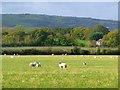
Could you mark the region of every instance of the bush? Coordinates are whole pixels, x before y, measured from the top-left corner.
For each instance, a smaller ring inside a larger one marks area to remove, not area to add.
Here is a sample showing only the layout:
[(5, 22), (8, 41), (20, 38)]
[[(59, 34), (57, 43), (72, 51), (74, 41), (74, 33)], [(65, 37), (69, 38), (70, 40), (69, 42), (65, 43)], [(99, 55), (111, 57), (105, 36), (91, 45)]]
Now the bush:
[(43, 52), (43, 54), (47, 55), (51, 55), (52, 53), (52, 48), (51, 47), (47, 47), (49, 48), (45, 48), (42, 52)]
[(16, 51), (14, 50), (3, 50), (2, 53), (2, 55), (7, 54), (8, 55), (12, 55), (16, 53)]
[(119, 55), (120, 53), (120, 52), (117, 48), (117, 50), (106, 49), (102, 49), (101, 54), (104, 55)]
[(12, 55), (14, 54), (27, 55), (41, 55), (42, 53), (42, 51), (41, 50), (33, 49), (27, 49), (23, 50), (4, 50), (3, 49), (2, 54)]
[(53, 54), (58, 55), (66, 54), (67, 53), (68, 55), (68, 52), (63, 50), (55, 50), (54, 49)]
[(102, 55), (106, 55), (107, 51), (107, 49), (102, 49), (101, 53)]
[(80, 54), (80, 48), (75, 46), (72, 50), (71, 48), (71, 53), (74, 55)]
[(85, 47), (85, 44), (84, 43), (80, 43), (81, 48), (82, 47)]
[(51, 54), (60, 55), (64, 54), (73, 55), (89, 55), (87, 54), (92, 55), (96, 55), (94, 54), (103, 55), (119, 55), (120, 54), (120, 50), (116, 49), (112, 50), (113, 49), (101, 49), (100, 51), (100, 48), (96, 49), (92, 49), (88, 50), (90, 49), (86, 50), (79, 48), (81, 47), (76, 47), (76, 45), (73, 49), (69, 50), (65, 50), (57, 49), (59, 50), (56, 49), (52, 50), (52, 48), (45, 48), (44, 50), (36, 49), (31, 48), (33, 49), (22, 49), (18, 50), (10, 49), (3, 49), (2, 51), (2, 55), (6, 54), (9, 55), (17, 54), (22, 55), (53, 55)]
[(96, 47), (96, 41), (94, 40), (90, 40), (88, 44), (88, 47)]
[(81, 48), (80, 53), (82, 55), (87, 55), (91, 53), (87, 50), (82, 50)]
[(22, 50), (21, 53), (23, 55), (37, 55), (42, 54), (41, 50), (33, 49), (24, 49), (26, 50)]
[(100, 53), (100, 47), (96, 47), (96, 54), (99, 55)]

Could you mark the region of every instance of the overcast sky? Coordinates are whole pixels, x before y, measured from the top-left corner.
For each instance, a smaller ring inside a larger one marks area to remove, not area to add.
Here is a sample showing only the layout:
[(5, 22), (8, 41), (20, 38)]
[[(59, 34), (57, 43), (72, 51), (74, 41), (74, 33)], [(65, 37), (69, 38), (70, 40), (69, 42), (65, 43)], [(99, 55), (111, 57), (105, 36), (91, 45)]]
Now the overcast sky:
[(118, 3), (116, 2), (3, 2), (2, 5), (2, 13), (9, 14), (21, 14), (25, 13), (38, 14), (57, 15), (62, 16), (84, 17), (88, 17), (93, 18), (102, 19), (117, 20), (118, 18)]

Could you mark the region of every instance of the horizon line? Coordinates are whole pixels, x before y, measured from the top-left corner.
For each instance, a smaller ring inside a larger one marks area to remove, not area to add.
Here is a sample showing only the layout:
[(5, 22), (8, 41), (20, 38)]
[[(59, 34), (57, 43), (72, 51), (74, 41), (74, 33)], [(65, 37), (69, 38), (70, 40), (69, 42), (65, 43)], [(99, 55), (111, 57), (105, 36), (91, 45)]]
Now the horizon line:
[(64, 15), (60, 15), (50, 14), (46, 14), (34, 13), (3, 13), (0, 15), (5, 14), (10, 14), (15, 15), (13, 14), (18, 15), (16, 14), (20, 15), (21, 14), (28, 15), (26, 14), (30, 15), (28, 14), (33, 15), (41, 15), (54, 16), (65, 17), (69, 17), (82, 18), (86, 18), (93, 19), (104, 20), (117, 21), (119, 20), (117, 19), (118, 20), (114, 19), (110, 19), (100, 18), (90, 17), (78, 16), (74, 16)]

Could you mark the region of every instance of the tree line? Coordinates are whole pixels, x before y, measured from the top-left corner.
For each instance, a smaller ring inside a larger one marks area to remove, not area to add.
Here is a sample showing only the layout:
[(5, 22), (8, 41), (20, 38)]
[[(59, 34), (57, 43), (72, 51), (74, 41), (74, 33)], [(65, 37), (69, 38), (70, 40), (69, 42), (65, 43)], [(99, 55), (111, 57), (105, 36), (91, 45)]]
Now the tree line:
[(75, 46), (90, 47), (95, 46), (95, 41), (100, 40), (98, 39), (103, 39), (104, 41), (103, 46), (110, 47), (116, 47), (120, 45), (120, 42), (118, 41), (120, 38), (120, 33), (119, 35), (118, 30), (115, 30), (109, 31), (109, 29), (99, 24), (98, 24), (93, 27), (94, 28), (87, 27), (83, 28), (85, 27), (68, 28), (62, 28), (58, 27), (50, 28), (40, 28), (26, 29), (24, 26), (20, 25), (15, 26), (17, 27), (11, 28), (5, 28), (7, 27), (2, 28), (2, 45), (3, 47), (8, 46), (8, 47), (23, 46)]

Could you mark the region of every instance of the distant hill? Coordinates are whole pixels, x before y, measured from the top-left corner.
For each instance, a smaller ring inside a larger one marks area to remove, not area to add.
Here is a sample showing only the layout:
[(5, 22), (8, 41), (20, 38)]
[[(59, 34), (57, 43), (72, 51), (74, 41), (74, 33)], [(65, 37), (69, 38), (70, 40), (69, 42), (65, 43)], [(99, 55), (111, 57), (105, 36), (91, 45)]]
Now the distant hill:
[(42, 27), (40, 28), (47, 27), (51, 28), (54, 27), (59, 27), (63, 28), (68, 27), (81, 27), (79, 26), (88, 27), (93, 27), (97, 24), (100, 24), (104, 26), (109, 28), (111, 30), (117, 29), (117, 21), (109, 20), (95, 19), (91, 18), (75, 17), (71, 17), (59, 16), (43, 15), (39, 14), (41, 15), (33, 14), (2, 14), (2, 26), (5, 27), (13, 27), (17, 25), (23, 25), (27, 28), (35, 28)]

